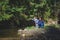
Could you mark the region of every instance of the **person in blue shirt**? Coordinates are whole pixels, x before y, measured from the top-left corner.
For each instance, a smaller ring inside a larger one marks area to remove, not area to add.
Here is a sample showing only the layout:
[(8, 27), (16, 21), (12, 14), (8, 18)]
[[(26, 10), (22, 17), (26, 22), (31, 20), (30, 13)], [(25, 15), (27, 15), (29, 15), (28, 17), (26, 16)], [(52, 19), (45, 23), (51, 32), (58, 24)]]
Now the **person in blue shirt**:
[(44, 22), (41, 17), (40, 19), (39, 17), (38, 26), (39, 24), (39, 28), (44, 28)]

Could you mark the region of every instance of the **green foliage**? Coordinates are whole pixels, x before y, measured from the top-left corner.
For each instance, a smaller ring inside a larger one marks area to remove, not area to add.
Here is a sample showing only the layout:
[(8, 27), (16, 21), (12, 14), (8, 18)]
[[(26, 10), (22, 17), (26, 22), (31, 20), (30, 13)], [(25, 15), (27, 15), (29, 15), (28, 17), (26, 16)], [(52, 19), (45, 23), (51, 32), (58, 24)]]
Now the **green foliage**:
[(26, 8), (23, 7), (25, 6), (20, 6), (22, 7), (13, 7), (11, 8), (11, 12), (15, 12), (15, 11), (19, 12), (23, 12)]
[(36, 4), (35, 8), (36, 6), (36, 8), (41, 7), (42, 9), (45, 4), (46, 6), (46, 0), (41, 0), (41, 3), (40, 4)]
[(47, 19), (49, 18), (51, 14), (51, 10), (50, 7), (47, 7), (47, 10), (44, 15), (45, 20), (49, 20)]
[(31, 30), (36, 28), (33, 26), (29, 26), (31, 27), (27, 27), (24, 29)]
[(8, 0), (4, 0), (6, 1), (2, 0), (0, 4), (1, 9), (0, 10), (1, 10), (0, 13), (0, 21), (5, 20), (11, 19), (10, 18), (14, 15), (10, 14), (9, 14), (5, 12), (8, 8), (10, 6), (6, 5), (8, 4)]
[[(54, 9), (50, 6), (52, 5), (53, 6), (52, 3), (56, 3), (54, 2), (56, 1), (48, 0), (50, 1), (46, 0), (1, 0), (0, 3), (0, 11), (1, 9), (0, 14), (0, 18), (1, 22), (3, 20), (9, 20), (11, 17), (14, 18), (14, 21), (18, 22), (16, 23), (20, 22), (21, 19), (29, 19), (31, 15), (35, 16), (34, 15), (40, 16), (40, 15), (45, 19), (43, 20), (48, 20), (48, 19), (52, 14), (52, 10)], [(25, 14), (23, 15), (20, 14)], [(52, 2), (51, 3), (51, 1), (52, 1)], [(54, 4), (54, 5), (55, 5), (56, 4)], [(53, 12), (53, 14), (54, 14), (54, 13)], [(17, 19), (17, 20), (16, 21), (16, 19)]]
[(2, 20), (7, 20), (13, 16), (11, 13), (11, 15), (7, 14), (5, 14), (2, 16)]

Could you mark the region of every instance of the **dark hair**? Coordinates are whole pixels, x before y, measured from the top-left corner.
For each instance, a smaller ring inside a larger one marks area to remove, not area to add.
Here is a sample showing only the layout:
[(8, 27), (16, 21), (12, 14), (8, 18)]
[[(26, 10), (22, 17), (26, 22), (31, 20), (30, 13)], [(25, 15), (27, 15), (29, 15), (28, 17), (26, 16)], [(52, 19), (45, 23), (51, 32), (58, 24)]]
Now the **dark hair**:
[(42, 19), (40, 20), (44, 20), (43, 17), (38, 17)]

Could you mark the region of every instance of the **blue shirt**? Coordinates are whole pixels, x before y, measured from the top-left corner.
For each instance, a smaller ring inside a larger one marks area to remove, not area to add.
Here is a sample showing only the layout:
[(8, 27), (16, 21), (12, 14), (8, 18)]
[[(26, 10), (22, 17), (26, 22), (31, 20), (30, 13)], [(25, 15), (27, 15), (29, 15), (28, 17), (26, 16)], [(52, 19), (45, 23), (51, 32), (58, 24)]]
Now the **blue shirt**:
[(42, 27), (43, 29), (44, 25), (44, 21), (40, 20), (38, 22), (39, 27)]

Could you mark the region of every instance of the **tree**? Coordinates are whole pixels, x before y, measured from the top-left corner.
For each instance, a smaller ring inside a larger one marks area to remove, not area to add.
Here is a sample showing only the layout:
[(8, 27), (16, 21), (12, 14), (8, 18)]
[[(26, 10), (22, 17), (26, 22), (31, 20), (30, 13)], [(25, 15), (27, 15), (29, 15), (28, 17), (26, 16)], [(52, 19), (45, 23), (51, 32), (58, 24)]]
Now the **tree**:
[[(55, 3), (56, 4), (55, 2), (57, 1), (51, 0), (47, 1), (49, 0), (1, 0), (0, 3), (0, 11), (1, 9), (0, 14), (0, 18), (1, 22), (3, 20), (10, 20), (12, 17), (13, 22), (14, 20), (19, 26), (22, 19), (22, 21), (25, 20), (26, 20), (32, 17), (29, 16), (34, 15), (32, 16), (37, 15), (39, 18), (40, 16), (43, 17), (44, 20), (49, 20), (47, 19), (51, 17), (52, 18), (53, 18), (53, 14), (55, 16), (54, 14), (53, 11), (56, 11), (55, 7), (56, 7)], [(58, 5), (57, 7), (59, 7)], [(54, 17), (54, 18), (55, 18), (55, 17)]]

